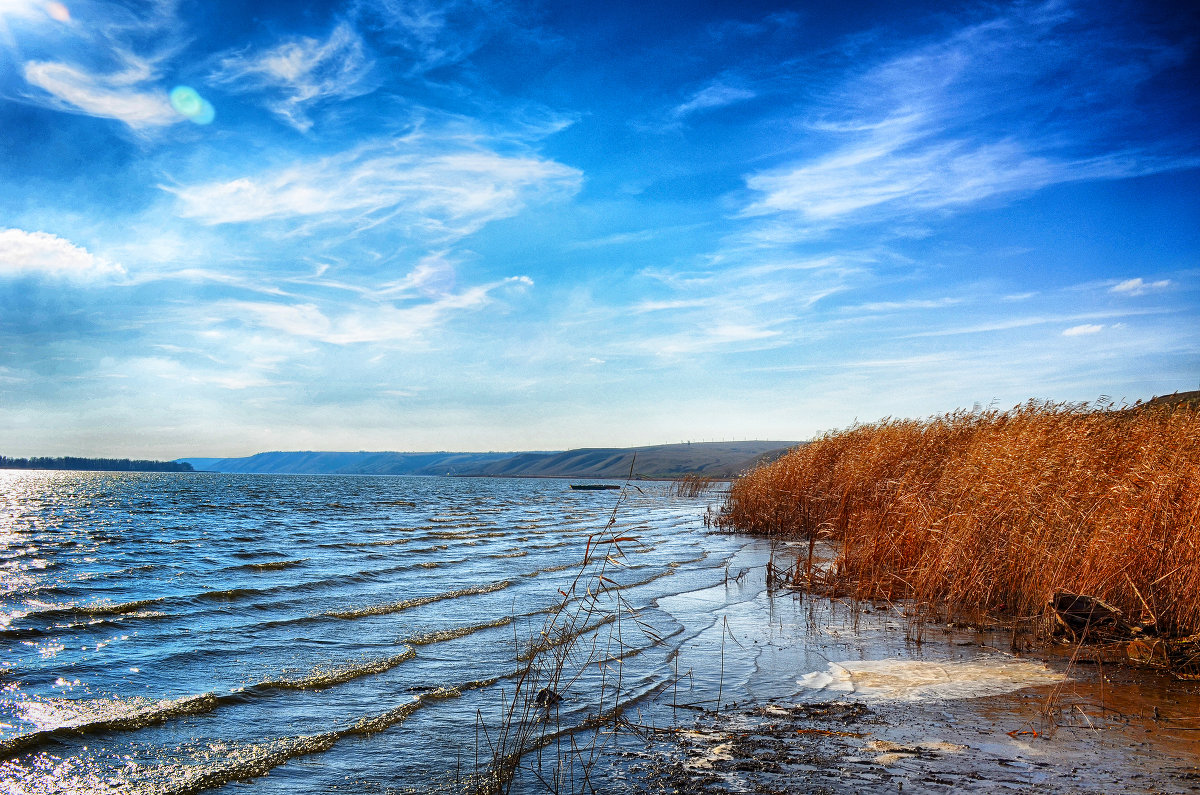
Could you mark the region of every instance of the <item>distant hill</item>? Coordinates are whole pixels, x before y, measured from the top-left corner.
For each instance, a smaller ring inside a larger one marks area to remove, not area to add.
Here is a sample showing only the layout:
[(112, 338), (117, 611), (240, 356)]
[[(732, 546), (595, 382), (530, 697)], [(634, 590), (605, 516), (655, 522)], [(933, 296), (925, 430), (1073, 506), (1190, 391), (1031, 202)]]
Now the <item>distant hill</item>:
[(388, 452), (328, 452), (301, 451), (297, 452), (267, 452), (240, 458), (181, 458), (197, 469), (230, 473), (285, 474), (366, 474), (389, 475), (458, 475), (476, 472), (484, 465), (513, 456), (512, 452), (494, 453), (466, 453), (444, 452), (412, 453)]
[(1141, 404), (1138, 408), (1165, 408), (1183, 405), (1195, 409), (1200, 408), (1200, 390), (1191, 390), (1193, 391), (1177, 392), (1169, 395), (1157, 396)]
[(587, 448), (555, 453), (525, 453), (484, 466), (478, 474), (488, 476), (624, 478), (632, 471), (636, 478), (675, 478), (690, 474), (712, 477), (733, 477), (751, 468), (757, 459), (765, 455), (779, 455), (797, 443), (776, 441), (750, 441), (746, 442), (722, 442), (686, 443), (629, 448)]
[(236, 473), (302, 474), (440, 475), (508, 477), (625, 478), (633, 468), (634, 477), (648, 479), (669, 479), (691, 474), (717, 478), (733, 477), (751, 468), (761, 460), (777, 457), (797, 443), (784, 441), (748, 441), (744, 442), (699, 442), (629, 448), (594, 448), (563, 451), (511, 453), (432, 452), (426, 453), (371, 452), (268, 452), (242, 458), (193, 458), (179, 459), (200, 470)]

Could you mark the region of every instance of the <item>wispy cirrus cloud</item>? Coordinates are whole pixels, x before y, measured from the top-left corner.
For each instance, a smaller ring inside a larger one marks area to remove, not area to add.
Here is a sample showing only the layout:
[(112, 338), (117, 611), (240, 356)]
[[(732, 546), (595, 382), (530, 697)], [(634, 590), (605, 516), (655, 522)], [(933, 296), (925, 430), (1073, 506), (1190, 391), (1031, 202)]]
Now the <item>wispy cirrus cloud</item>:
[(137, 133), (183, 121), (185, 116), (173, 108), (168, 95), (167, 64), (181, 49), (176, 0), (149, 0), (132, 9), (110, 3), (76, 4), (69, 10), (61, 4), (28, 4), (45, 7), (47, 21), (29, 36), (38, 44), (33, 48), (40, 56), (24, 60), (16, 49), (12, 54), (28, 87), (18, 95), (21, 101), (66, 112), (121, 121)]
[(956, 306), (962, 304), (964, 299), (956, 297), (944, 297), (936, 299), (920, 299), (916, 298), (897, 301), (885, 301), (869, 302), (844, 308), (845, 312), (884, 313), (930, 310), (936, 310)]
[(1035, 6), (1023, 6), (894, 56), (860, 71), (823, 99), (824, 112), (801, 121), (813, 140), (827, 143), (821, 153), (746, 176), (750, 196), (743, 209), (743, 216), (782, 216), (817, 225), (871, 222), (960, 209), (991, 198), (1028, 193), (1056, 184), (1086, 180), (1116, 179), (1196, 166), (1200, 161), (1179, 141), (1152, 146), (1129, 146), (1125, 134), (1142, 121), (1132, 100), (1139, 85), (1185, 58), (1181, 48), (1152, 40), (1125, 41), (1117, 28), (1096, 28), (1080, 38), (1069, 27), (1074, 14), (1064, 6), (1051, 2)]
[[(1102, 311), (1055, 315), (1034, 315), (999, 319), (971, 325), (950, 327), (907, 334), (904, 338), (941, 337), (989, 333), (1083, 320), (1122, 318), (1169, 313), (1164, 308), (1152, 310), (1126, 312), (1114, 311)], [(1102, 329), (1103, 325), (1087, 323), (1081, 323), (1070, 327), (1063, 333), (1067, 336), (1095, 333)]]
[(54, 62), (29, 62), (24, 65), (23, 73), (27, 82), (51, 95), (44, 103), (61, 110), (120, 121), (137, 130), (170, 125), (185, 120), (172, 106), (165, 90), (156, 85), (156, 77), (144, 62), (133, 65), (128, 69), (116, 72), (97, 73), (64, 63)]
[(636, 341), (632, 347), (639, 352), (659, 357), (709, 353), (759, 350), (787, 344), (787, 340), (781, 336), (782, 332), (768, 324), (721, 322), (712, 322), (705, 325)]
[(376, 88), (370, 78), (374, 67), (374, 60), (358, 32), (344, 21), (337, 24), (324, 40), (303, 36), (292, 37), (261, 51), (226, 54), (218, 57), (218, 66), (210, 76), (213, 81), (236, 93), (264, 93), (264, 105), (289, 124), (303, 131), (312, 128), (309, 110), (322, 103), (348, 99), (368, 93)]
[(1151, 292), (1162, 290), (1171, 285), (1171, 281), (1166, 279), (1148, 282), (1139, 277), (1122, 281), (1111, 287), (1108, 292), (1135, 297)]
[(385, 218), (412, 234), (442, 239), (467, 235), (492, 220), (512, 216), (530, 202), (569, 197), (579, 189), (583, 177), (577, 169), (531, 154), (504, 154), (470, 142), (416, 134), (404, 138), (367, 144), (347, 152), (297, 163), (289, 167), (230, 180), (161, 187), (178, 197), (180, 215), (209, 225), (304, 218), (343, 220), (360, 216), (378, 221)]
[(747, 101), (756, 97), (757, 93), (746, 88), (720, 81), (716, 81), (705, 86), (691, 95), (689, 99), (674, 108), (670, 114), (674, 117), (679, 119), (695, 113), (711, 110)]
[(637, 314), (652, 312), (673, 312), (681, 310), (696, 309), (711, 307), (717, 303), (717, 298), (711, 297), (688, 299), (658, 300), (641, 301), (632, 307), (632, 311)]
[[(628, 337), (615, 350), (632, 355), (662, 357), (706, 354), (721, 355), (786, 347), (811, 334), (825, 322), (827, 301), (845, 290), (855, 277), (861, 275), (875, 257), (862, 252), (849, 252), (841, 256), (794, 257), (760, 261), (752, 257), (742, 262), (716, 262), (707, 268), (685, 271), (646, 269), (638, 275), (654, 285), (655, 297), (639, 300), (621, 309), (621, 322), (628, 326)], [(612, 326), (613, 317), (604, 317), (598, 322)]]
[(503, 3), (486, 0), (359, 0), (354, 6), (355, 17), (378, 29), (381, 35), (407, 52), (410, 58), (408, 72), (422, 74), (439, 67), (459, 63), (470, 57), (487, 39), (511, 21)]
[(434, 296), (443, 296), (452, 292), (457, 284), (456, 263), (451, 257), (448, 251), (436, 251), (422, 257), (412, 271), (401, 279), (385, 283), (372, 292), (374, 296), (393, 300), (399, 297), (415, 295)]
[(85, 280), (121, 276), (126, 272), (122, 266), (95, 255), (86, 249), (58, 236), (43, 232), (28, 232), (19, 228), (0, 229), (0, 277), (7, 275), (35, 275)]
[(913, 117), (906, 117), (879, 125), (878, 134), (862, 144), (852, 146), (811, 164), (750, 176), (745, 183), (762, 196), (745, 208), (744, 215), (795, 214), (808, 221), (824, 222), (847, 217), (868, 209), (882, 210), (887, 215), (960, 207), (1000, 193), (1035, 190), (1060, 181), (1087, 178), (1079, 164), (1059, 163), (1030, 153), (1017, 141), (1001, 141), (982, 145), (965, 141), (931, 142), (906, 152), (906, 145), (912, 137)]
[(532, 280), (524, 276), (517, 276), (444, 294), (432, 299), (399, 306), (390, 302), (372, 303), (370, 307), (356, 306), (333, 314), (313, 303), (283, 303), (240, 301), (227, 301), (216, 306), (217, 313), (229, 317), (240, 317), (250, 326), (281, 332), (289, 336), (340, 346), (364, 343), (388, 343), (417, 341), (432, 333), (454, 314), (479, 310), (491, 303), (500, 290), (522, 291), (532, 286)]

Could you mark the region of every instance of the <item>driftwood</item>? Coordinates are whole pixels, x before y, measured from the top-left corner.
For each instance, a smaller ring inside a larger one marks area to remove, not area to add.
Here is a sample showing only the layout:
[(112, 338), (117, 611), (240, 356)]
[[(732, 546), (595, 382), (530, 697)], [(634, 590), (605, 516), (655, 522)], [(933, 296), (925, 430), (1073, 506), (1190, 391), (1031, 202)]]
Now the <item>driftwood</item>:
[(1178, 638), (1155, 636), (1153, 622), (1146, 626), (1130, 624), (1124, 620), (1120, 610), (1095, 597), (1064, 592), (1055, 593), (1048, 606), (1060, 630), (1075, 642), (1123, 641), (1127, 657), (1135, 663), (1162, 668), (1181, 679), (1200, 679), (1200, 635)]
[(1048, 605), (1059, 627), (1077, 641), (1088, 639), (1097, 640), (1102, 638), (1113, 639), (1119, 637), (1128, 637), (1132, 628), (1123, 620), (1121, 611), (1098, 598), (1066, 592), (1059, 592), (1054, 594)]
[(1200, 680), (1200, 634), (1181, 638), (1167, 638), (1147, 636), (1134, 638), (1126, 646), (1126, 652), (1130, 660), (1140, 664), (1163, 668), (1177, 678), (1191, 680)]

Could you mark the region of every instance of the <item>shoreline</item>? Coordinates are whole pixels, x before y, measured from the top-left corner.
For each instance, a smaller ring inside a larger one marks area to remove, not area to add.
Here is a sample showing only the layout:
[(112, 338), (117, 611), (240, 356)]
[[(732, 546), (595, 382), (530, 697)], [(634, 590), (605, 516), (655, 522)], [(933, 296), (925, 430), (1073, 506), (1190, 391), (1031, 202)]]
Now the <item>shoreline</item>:
[(938, 792), (998, 788), (1046, 792), (1194, 792), (1200, 777), (1200, 687), (1157, 671), (1129, 666), (1085, 665), (1052, 648), (1014, 655), (1009, 633), (927, 625), (921, 642), (910, 640), (903, 615), (862, 604), (767, 589), (764, 544), (752, 542), (735, 556), (734, 577), (722, 584), (658, 601), (672, 615), (709, 613), (718, 620), (679, 646), (680, 687), (635, 706), (599, 780), (635, 792)]

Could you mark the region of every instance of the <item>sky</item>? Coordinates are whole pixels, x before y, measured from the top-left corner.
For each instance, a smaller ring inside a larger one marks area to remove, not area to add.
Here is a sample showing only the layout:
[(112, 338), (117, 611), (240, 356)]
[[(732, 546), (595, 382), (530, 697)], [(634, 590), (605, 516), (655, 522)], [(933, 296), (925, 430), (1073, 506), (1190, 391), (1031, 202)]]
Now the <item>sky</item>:
[(1129, 402), (1200, 385), (1200, 19), (1183, 2), (526, 2), (522, 0), (349, 0), (329, 3), (156, 0), (0, 0), (0, 452), (7, 455), (238, 456), (269, 450), (540, 450), (736, 439), (800, 440), (855, 423), (1041, 400)]

